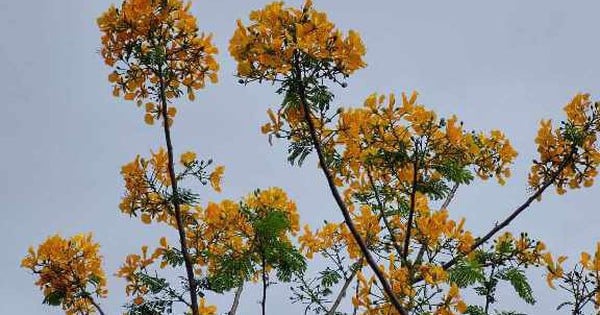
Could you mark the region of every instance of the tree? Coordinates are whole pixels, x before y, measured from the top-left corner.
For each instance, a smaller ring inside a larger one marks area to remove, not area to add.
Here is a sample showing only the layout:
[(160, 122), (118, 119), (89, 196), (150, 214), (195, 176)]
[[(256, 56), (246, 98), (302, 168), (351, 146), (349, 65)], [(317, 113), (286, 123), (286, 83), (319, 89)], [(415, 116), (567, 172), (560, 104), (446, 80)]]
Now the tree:
[[(120, 8), (112, 7), (97, 20), (103, 34), (101, 55), (113, 70), (108, 78), (113, 85), (113, 94), (145, 108), (144, 121), (150, 125), (160, 121), (166, 147), (152, 152), (150, 158), (137, 157), (121, 169), (126, 191), (119, 207), (123, 213), (140, 218), (143, 223), (167, 224), (178, 232), (177, 246), (162, 237), (154, 251), (143, 245), (141, 254), (130, 254), (116, 274), (127, 280), (126, 293), (132, 299), (125, 307), (127, 314), (161, 314), (178, 312), (180, 305), (190, 314), (216, 314), (216, 308), (205, 303), (204, 292), (236, 291), (229, 314), (236, 314), (245, 281), (262, 282), (261, 310), (264, 315), (272, 270), (280, 282), (292, 282), (292, 301), (304, 304), (308, 313), (341, 314), (342, 299), (349, 297), (355, 314), (516, 314), (514, 310), (498, 310), (496, 292), (499, 283), (506, 281), (527, 304), (536, 301), (525, 271), (532, 267), (545, 267), (549, 286), (558, 285), (573, 297), (558, 306), (571, 308), (571, 314), (583, 314), (587, 309), (600, 307), (600, 242), (594, 255), (584, 252), (572, 270), (563, 270), (564, 256), (554, 259), (544, 243), (524, 233), (517, 236), (501, 231), (533, 204), (552, 186), (562, 195), (570, 189), (592, 187), (600, 159), (596, 137), (600, 129), (600, 102), (594, 103), (588, 94), (578, 94), (565, 106), (566, 119), (556, 128), (550, 120), (542, 120), (536, 141), (539, 155), (532, 163), (529, 179), (530, 195), (504, 219), (478, 238), (465, 228), (466, 220), (450, 218), (450, 206), (459, 187), (494, 178), (503, 186), (518, 153), (500, 130), (488, 132), (468, 131), (456, 116), (442, 118), (418, 102), (418, 93), (381, 95), (371, 94), (360, 108), (334, 108), (332, 86), (347, 87), (346, 79), (364, 66), (365, 46), (357, 32), (343, 33), (307, 0), (298, 10), (277, 1), (251, 13), (248, 26), (239, 19), (228, 50), (238, 64), (237, 75), (241, 85), (266, 82), (275, 86), (283, 101), (277, 110), (268, 109), (269, 122), (261, 127), (271, 143), (276, 138), (288, 143), (289, 163), (299, 165), (314, 151), (326, 183), (344, 219), (340, 222), (327, 222), (317, 230), (306, 225), (300, 235), (299, 215), (294, 204), (280, 188), (259, 189), (238, 201), (227, 200), (200, 205), (200, 194), (187, 186), (194, 180), (219, 192), (223, 166), (212, 167), (214, 161), (198, 159), (194, 151), (183, 152), (177, 166), (170, 130), (177, 112), (172, 103), (185, 95), (193, 102), (196, 92), (204, 87), (207, 80), (216, 84), (218, 67), (210, 35), (200, 34), (188, 5), (179, 0), (125, 0)], [(105, 280), (97, 244), (88, 236), (78, 235), (68, 239), (53, 235), (36, 250), (32, 247), (21, 264), (40, 277), (36, 283), (44, 292), (44, 303), (61, 306), (69, 314), (104, 313), (96, 299), (106, 297)], [(316, 252), (330, 264), (313, 276), (305, 270)], [(162, 268), (184, 269), (186, 274), (178, 285), (158, 273)], [(472, 291), (482, 299), (464, 300), (460, 291)], [(348, 292), (354, 282), (354, 293)]]

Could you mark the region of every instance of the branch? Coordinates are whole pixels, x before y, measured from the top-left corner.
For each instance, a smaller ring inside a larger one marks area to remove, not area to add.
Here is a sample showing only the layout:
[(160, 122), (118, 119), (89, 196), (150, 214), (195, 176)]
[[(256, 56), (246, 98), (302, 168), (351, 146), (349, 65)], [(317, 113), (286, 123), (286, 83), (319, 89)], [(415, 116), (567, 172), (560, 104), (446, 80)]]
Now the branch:
[(90, 295), (86, 295), (86, 297), (88, 300), (98, 311), (100, 315), (105, 315), (104, 311), (102, 310), (100, 306)]
[(408, 257), (408, 252), (410, 243), (412, 223), (414, 215), (416, 202), (416, 195), (418, 175), (418, 159), (416, 147), (415, 148), (415, 160), (413, 163), (413, 180), (411, 193), (410, 198), (410, 210), (407, 225), (403, 251), (403, 259), (406, 261)]
[(297, 278), (299, 279), (304, 289), (300, 289), (307, 294), (310, 299), (310, 304), (307, 304), (307, 306), (304, 313), (305, 315), (309, 311), (312, 304), (313, 303), (317, 304), (318, 308), (319, 308), (326, 312), (328, 310), (327, 309), (323, 304), (322, 300), (319, 298), (317, 293), (314, 293), (313, 289), (311, 287), (312, 283), (315, 281), (314, 279), (309, 282), (311, 283), (307, 283), (304, 277), (304, 275), (302, 275)]
[(385, 213), (385, 211), (383, 203), (374, 182), (371, 173), (367, 168), (367, 173), (369, 180), (371, 186), (373, 190), (379, 207), (381, 212), (381, 218), (383, 221), (386, 228), (389, 232), (393, 247), (394, 247), (399, 257), (401, 258), (403, 257), (402, 253), (402, 249), (401, 249), (390, 224)]
[(229, 312), (228, 311), (227, 315), (235, 315), (237, 311), (237, 309), (239, 305), (240, 300), (243, 289), (243, 282), (237, 289), (234, 296), (234, 299)]
[(262, 260), (262, 296), (261, 305), (262, 315), (266, 315), (266, 304), (267, 294), (268, 278), (266, 270), (266, 263), (264, 253), (263, 254), (261, 258)]
[(161, 113), (163, 120), (163, 127), (168, 156), (168, 170), (172, 188), (172, 193), (173, 203), (177, 227), (181, 249), (185, 265), (190, 295), (191, 307), (193, 315), (199, 315), (198, 307), (196, 283), (193, 269), (193, 265), (189, 254), (185, 232), (185, 227), (183, 223), (178, 196), (177, 179), (174, 169), (173, 148), (171, 138), (167, 112), (168, 108), (165, 92), (165, 83), (161, 71), (158, 71), (158, 73), (160, 88)]
[(402, 315), (408, 315), (407, 311), (403, 308), (399, 301), (394, 294), (392, 289), (384, 275), (378, 266), (376, 261), (370, 253), (364, 241), (357, 230), (351, 218), (349, 211), (344, 202), (334, 182), (333, 176), (327, 166), (321, 145), (317, 135), (314, 123), (310, 115), (310, 109), (307, 103), (304, 84), (302, 81), (302, 73), (296, 56), (294, 67), (295, 75), (298, 82), (298, 91), (302, 108), (304, 112), (304, 119), (308, 125), (311, 138), (319, 160), (319, 164), (327, 180), (330, 191), (343, 215), (345, 222), (353, 237), (357, 243), (368, 264), (375, 274), (395, 309)]
[[(345, 279), (345, 282), (342, 287), (339, 293), (330, 309), (327, 313), (327, 315), (335, 315), (336, 311), (340, 304), (342, 299), (346, 296), (346, 292), (350, 284), (353, 280), (356, 275), (361, 268), (355, 268), (350, 275), (350, 276)], [(359, 260), (358, 264), (362, 265), (362, 260), (363, 259)]]
[[(100, 315), (105, 315), (105, 314), (98, 303), (93, 298), (90, 293), (88, 293), (85, 286), (80, 279), (73, 269), (71, 261), (69, 261), (68, 264), (70, 270), (72, 274), (71, 275), (74, 279), (77, 284), (77, 285), (82, 292), (81, 291), (82, 294), (98, 311)], [(55, 272), (57, 271), (53, 268), (50, 268)]]
[(446, 209), (452, 201), (455, 196), (457, 190), (459, 186), (458, 182), (457, 184), (456, 182), (447, 196), (441, 207), (441, 209)]

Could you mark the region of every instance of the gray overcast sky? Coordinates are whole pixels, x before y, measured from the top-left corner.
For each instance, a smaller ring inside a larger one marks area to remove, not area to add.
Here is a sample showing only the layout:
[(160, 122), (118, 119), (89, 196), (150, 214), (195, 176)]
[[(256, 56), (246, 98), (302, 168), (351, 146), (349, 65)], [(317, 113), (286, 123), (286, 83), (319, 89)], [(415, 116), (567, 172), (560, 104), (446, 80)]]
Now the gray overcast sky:
[[(3, 114), (0, 118), (0, 200), (1, 204), (0, 231), (3, 249), (0, 259), (0, 314), (60, 314), (41, 305), (41, 293), (33, 285), (33, 277), (18, 266), (28, 247), (57, 232), (67, 235), (91, 230), (102, 245), (108, 275), (114, 273), (127, 253), (137, 252), (143, 243), (155, 244), (164, 229), (142, 224), (121, 214), (117, 208), (122, 191), (120, 165), (163, 144), (160, 130), (143, 125), (143, 112), (131, 103), (113, 98), (106, 77), (109, 72), (97, 52), (100, 34), (94, 21), (113, 1), (14, 1), (0, 0), (0, 59), (3, 63), (0, 79)], [(486, 182), (460, 191), (452, 210), (455, 216), (468, 215), (467, 227), (481, 233), (526, 197), (526, 176), (530, 160), (536, 156), (533, 140), (540, 117), (560, 118), (564, 104), (579, 90), (600, 97), (600, 42), (598, 38), (600, 1), (582, 1), (333, 1), (315, 0), (316, 7), (329, 13), (330, 18), (343, 30), (351, 28), (360, 32), (368, 50), (366, 60), (369, 66), (352, 77), (348, 88), (338, 93), (335, 104), (358, 105), (369, 94), (419, 90), (422, 102), (444, 115), (457, 114), (468, 128), (481, 129), (502, 128), (520, 153), (513, 176), (505, 187)], [(271, 86), (240, 87), (232, 76), (236, 67), (226, 48), (237, 18), (245, 18), (250, 10), (264, 6), (265, 1), (222, 1), (194, 1), (192, 9), (203, 31), (213, 32), (220, 51), (221, 82), (200, 92), (194, 104), (181, 104), (174, 129), (174, 141), (177, 152), (192, 149), (226, 166), (224, 191), (220, 196), (203, 189), (203, 199), (236, 198), (259, 187), (282, 186), (297, 202), (304, 222), (317, 224), (324, 219), (340, 218), (313, 160), (301, 169), (288, 167), (283, 142), (270, 147), (258, 127), (266, 120), (265, 109), (280, 102)], [(581, 250), (593, 250), (600, 237), (598, 206), (598, 186), (557, 198), (551, 192), (509, 227), (513, 231), (528, 230), (531, 236), (543, 239), (555, 253), (568, 254), (574, 262)], [(535, 307), (524, 306), (520, 310), (534, 314), (552, 313), (561, 295), (546, 287), (540, 273), (531, 273), (539, 302)], [(299, 314), (300, 308), (288, 306), (286, 285), (281, 285), (270, 297), (271, 314)], [(110, 314), (118, 314), (125, 297), (121, 280), (110, 277), (110, 298), (103, 303)], [(257, 294), (244, 295), (241, 314), (258, 314)], [(224, 311), (230, 302), (230, 296), (208, 298)], [(512, 294), (502, 301), (502, 306), (521, 305)]]

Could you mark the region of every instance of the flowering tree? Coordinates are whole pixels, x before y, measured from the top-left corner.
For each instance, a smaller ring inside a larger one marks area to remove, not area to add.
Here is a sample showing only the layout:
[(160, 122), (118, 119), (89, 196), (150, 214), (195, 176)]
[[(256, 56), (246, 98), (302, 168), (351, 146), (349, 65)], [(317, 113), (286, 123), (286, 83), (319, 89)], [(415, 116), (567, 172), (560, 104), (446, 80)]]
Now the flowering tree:
[[(201, 205), (191, 182), (196, 181), (219, 192), (224, 167), (199, 158), (193, 150), (181, 153), (177, 164), (170, 132), (177, 112), (174, 102), (186, 95), (191, 102), (208, 81), (216, 85), (219, 67), (210, 35), (201, 34), (187, 4), (179, 0), (125, 0), (119, 8), (112, 6), (97, 21), (103, 34), (101, 55), (112, 70), (108, 77), (113, 86), (113, 95), (134, 102), (145, 109), (144, 122), (161, 126), (166, 148), (160, 147), (145, 158), (139, 156), (121, 168), (125, 190), (119, 209), (146, 224), (164, 224), (177, 231), (178, 239), (174, 244), (162, 236), (154, 250), (142, 245), (141, 253), (129, 255), (116, 275), (127, 280), (125, 292), (131, 300), (124, 306), (127, 314), (163, 314), (167, 313), (216, 314), (216, 307), (206, 303), (204, 293), (236, 291), (227, 315), (236, 314), (246, 281), (262, 283), (261, 313), (266, 314), (267, 291), (274, 279), (292, 283), (291, 300), (304, 305), (306, 313), (327, 314), (492, 314), (496, 309), (498, 283), (509, 283), (526, 303), (536, 303), (525, 270), (542, 266), (547, 272), (548, 286), (568, 291), (572, 299), (559, 304), (577, 315), (600, 307), (600, 242), (594, 254), (583, 252), (578, 263), (564, 270), (564, 255), (554, 259), (544, 243), (525, 234), (515, 235), (501, 231), (537, 201), (552, 185), (560, 195), (571, 189), (592, 186), (600, 159), (597, 138), (600, 128), (600, 103), (591, 101), (589, 94), (578, 94), (565, 106), (566, 118), (558, 127), (543, 119), (536, 139), (539, 155), (533, 162), (529, 176), (530, 195), (505, 218), (480, 237), (467, 230), (465, 218), (452, 219), (450, 209), (458, 188), (492, 178), (504, 186), (517, 153), (502, 131), (479, 132), (467, 130), (457, 116), (442, 117), (418, 102), (418, 94), (370, 95), (359, 108), (334, 107), (332, 85), (347, 87), (345, 79), (365, 66), (365, 47), (357, 31), (342, 32), (307, 0), (299, 10), (277, 1), (251, 13), (247, 26), (239, 19), (228, 49), (237, 63), (237, 74), (240, 84), (272, 82), (283, 99), (279, 108), (267, 110), (269, 120), (261, 129), (270, 139), (281, 139), (288, 143), (289, 163), (300, 165), (314, 151), (326, 184), (344, 220), (326, 223), (321, 228), (301, 227), (295, 203), (279, 188), (258, 189), (238, 201), (226, 200)], [(38, 277), (36, 284), (43, 290), (45, 304), (59, 305), (69, 314), (104, 313), (97, 299), (106, 297), (106, 279), (98, 246), (89, 235), (77, 235), (69, 239), (56, 235), (30, 251), (21, 263)], [(158, 272), (164, 269), (184, 270), (183, 282), (175, 283)], [(306, 265), (317, 254), (326, 258), (327, 265)], [(472, 290), (481, 299), (466, 300), (460, 292)]]

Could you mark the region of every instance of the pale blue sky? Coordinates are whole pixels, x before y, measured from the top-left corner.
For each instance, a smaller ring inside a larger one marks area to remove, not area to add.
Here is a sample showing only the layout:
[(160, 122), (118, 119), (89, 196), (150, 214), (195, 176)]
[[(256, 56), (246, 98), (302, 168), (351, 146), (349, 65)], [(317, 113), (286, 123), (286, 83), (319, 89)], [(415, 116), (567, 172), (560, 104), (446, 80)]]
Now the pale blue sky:
[[(109, 71), (97, 53), (100, 35), (94, 20), (113, 2), (108, 0), (4, 1), (0, 1), (0, 60), (4, 61), (0, 77), (3, 114), (0, 119), (0, 145), (2, 149), (0, 168), (0, 238), (5, 245), (0, 258), (0, 314), (60, 314), (41, 305), (42, 295), (33, 285), (33, 277), (18, 266), (29, 245), (36, 244), (55, 232), (66, 234), (91, 231), (102, 245), (108, 275), (114, 273), (127, 253), (138, 252), (142, 243), (155, 243), (164, 229), (142, 224), (121, 214), (117, 207), (123, 190), (119, 171), (122, 164), (163, 144), (160, 130), (143, 125), (143, 112), (131, 103), (113, 98), (106, 77)], [(600, 99), (599, 23), (600, 2), (596, 1), (380, 1), (314, 1), (317, 8), (327, 11), (341, 29), (356, 29), (366, 42), (368, 68), (358, 72), (349, 80), (349, 87), (337, 94), (336, 104), (357, 105), (369, 94), (419, 90), (422, 102), (444, 115), (457, 114), (470, 129), (502, 128), (520, 153), (512, 177), (504, 188), (490, 182), (461, 190), (452, 210), (455, 216), (468, 215), (467, 226), (481, 233), (526, 197), (526, 174), (531, 159), (535, 157), (534, 138), (540, 117), (561, 118), (563, 105), (577, 92), (586, 91)], [(341, 218), (312, 159), (303, 169), (288, 167), (283, 142), (270, 147), (258, 128), (266, 120), (265, 109), (280, 102), (271, 85), (241, 87), (232, 76), (236, 67), (226, 48), (237, 18), (246, 17), (250, 10), (264, 6), (265, 1), (194, 1), (192, 9), (203, 31), (213, 32), (220, 51), (221, 82), (198, 94), (196, 102), (181, 104), (173, 133), (177, 152), (193, 149), (227, 167), (222, 195), (203, 190), (203, 200), (236, 198), (260, 187), (281, 186), (296, 200), (304, 222), (316, 224), (325, 219)], [(577, 257), (581, 250), (592, 250), (600, 237), (598, 204), (599, 186), (558, 198), (551, 192), (509, 227), (513, 231), (529, 230), (531, 236), (543, 239), (554, 252)], [(553, 313), (560, 295), (546, 287), (540, 273), (531, 273), (539, 303), (520, 310), (534, 314)], [(287, 285), (275, 287), (269, 300), (271, 314), (297, 314), (301, 308), (289, 307)], [(117, 314), (125, 299), (121, 280), (110, 277), (110, 298), (102, 303), (110, 314)], [(241, 315), (259, 313), (256, 293), (244, 295)], [(231, 297), (208, 297), (225, 312)], [(521, 305), (512, 294), (503, 299), (502, 306)]]

